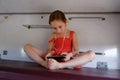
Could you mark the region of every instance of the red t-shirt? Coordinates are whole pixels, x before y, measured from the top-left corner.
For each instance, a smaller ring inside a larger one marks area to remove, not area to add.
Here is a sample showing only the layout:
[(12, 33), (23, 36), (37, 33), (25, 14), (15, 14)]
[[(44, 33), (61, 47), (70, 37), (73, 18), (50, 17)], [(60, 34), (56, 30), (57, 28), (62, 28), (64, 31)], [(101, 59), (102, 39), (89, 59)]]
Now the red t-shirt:
[(73, 42), (72, 44), (73, 36), (74, 31), (70, 31), (70, 35), (69, 38), (64, 38), (66, 39), (62, 38), (54, 38), (49, 41), (50, 42), (54, 42), (54, 44), (53, 51), (54, 51), (53, 55), (55, 56), (59, 55), (63, 52), (72, 52)]

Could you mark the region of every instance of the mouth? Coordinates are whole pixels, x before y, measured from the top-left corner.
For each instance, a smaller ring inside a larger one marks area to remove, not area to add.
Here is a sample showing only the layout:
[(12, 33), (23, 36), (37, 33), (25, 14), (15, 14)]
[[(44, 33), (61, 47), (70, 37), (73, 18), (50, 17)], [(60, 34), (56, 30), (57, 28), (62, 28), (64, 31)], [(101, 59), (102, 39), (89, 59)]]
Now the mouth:
[(61, 34), (63, 32), (58, 32), (56, 33)]

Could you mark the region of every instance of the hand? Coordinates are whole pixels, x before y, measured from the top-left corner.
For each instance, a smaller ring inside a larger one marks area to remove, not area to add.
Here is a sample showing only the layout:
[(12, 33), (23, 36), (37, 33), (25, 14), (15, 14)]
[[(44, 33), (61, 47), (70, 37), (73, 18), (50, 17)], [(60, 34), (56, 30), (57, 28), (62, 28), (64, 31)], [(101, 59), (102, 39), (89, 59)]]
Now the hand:
[(67, 61), (70, 60), (73, 55), (72, 53), (63, 52), (61, 55), (61, 56), (65, 56), (65, 59), (64, 57), (63, 61)]
[(45, 60), (49, 60), (46, 58), (53, 55), (52, 54), (55, 52), (53, 51), (50, 52), (45, 56)]
[(48, 60), (47, 57), (51, 56), (51, 53), (49, 53), (45, 56), (45, 60)]

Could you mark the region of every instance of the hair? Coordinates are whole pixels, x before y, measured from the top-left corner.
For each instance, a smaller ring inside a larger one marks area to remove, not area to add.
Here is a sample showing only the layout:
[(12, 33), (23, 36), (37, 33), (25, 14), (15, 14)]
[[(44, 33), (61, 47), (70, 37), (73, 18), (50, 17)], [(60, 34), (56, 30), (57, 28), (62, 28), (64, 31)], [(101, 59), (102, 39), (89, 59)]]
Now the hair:
[(67, 20), (64, 13), (62, 11), (58, 10), (57, 10), (53, 12), (52, 12), (49, 17), (49, 23), (50, 25), (52, 21), (56, 20), (60, 20), (64, 22), (65, 23), (66, 23), (66, 19)]

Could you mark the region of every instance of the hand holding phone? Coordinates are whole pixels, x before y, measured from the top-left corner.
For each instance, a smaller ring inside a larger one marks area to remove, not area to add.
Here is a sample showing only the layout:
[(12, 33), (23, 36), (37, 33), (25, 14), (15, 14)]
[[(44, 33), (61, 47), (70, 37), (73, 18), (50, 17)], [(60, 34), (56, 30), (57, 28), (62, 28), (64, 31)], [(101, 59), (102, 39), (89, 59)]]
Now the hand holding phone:
[(65, 56), (48, 56), (47, 59), (53, 58), (51, 59), (61, 60), (65, 58)]

